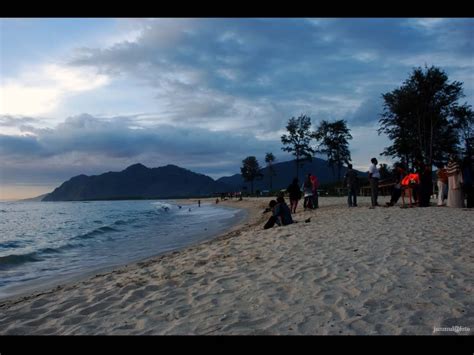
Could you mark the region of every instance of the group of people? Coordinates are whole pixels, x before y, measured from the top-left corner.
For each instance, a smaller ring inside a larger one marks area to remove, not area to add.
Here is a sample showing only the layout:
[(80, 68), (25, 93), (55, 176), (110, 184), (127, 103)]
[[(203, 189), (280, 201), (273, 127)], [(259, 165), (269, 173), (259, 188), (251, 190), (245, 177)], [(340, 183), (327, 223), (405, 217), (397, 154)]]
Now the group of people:
[(458, 158), (453, 155), (446, 166), (439, 164), (437, 174), (438, 198), (437, 206), (444, 206), (445, 200), (447, 201), (446, 205), (449, 207), (456, 207), (460, 208), (465, 207), (470, 208), (474, 208), (474, 196), (473, 179), (474, 171), (472, 158), (467, 156), (460, 162)]
[[(436, 172), (438, 192), (438, 206), (444, 206), (447, 199), (446, 206), (460, 208), (465, 207), (470, 208), (474, 207), (473, 170), (472, 161), (470, 157), (466, 156), (461, 163), (456, 155), (452, 155), (447, 165), (439, 164)], [(421, 207), (426, 207), (430, 206), (430, 200), (433, 193), (433, 179), (430, 166), (419, 159), (414, 160), (414, 172), (409, 172), (402, 163), (395, 163), (392, 175), (392, 182), (394, 183), (391, 194), (391, 198), (386, 207), (394, 206), (398, 201), (404, 190), (409, 191), (414, 200), (414, 205)], [(369, 178), (371, 189), (371, 209), (378, 205), (377, 201), (378, 189), (378, 182), (380, 178), (380, 174), (376, 166), (377, 160), (373, 157), (371, 166), (369, 169)], [(463, 202), (466, 198), (466, 204)]]
[(296, 213), (296, 209), (299, 201), (304, 196), (304, 210), (318, 208), (318, 191), (319, 183), (318, 178), (309, 172), (304, 182), (300, 187), (298, 178), (294, 178), (292, 182), (285, 191), (289, 194), (290, 204), (290, 208), (286, 203), (282, 194), (280, 194), (276, 200), (270, 200), (269, 207), (267, 210), (272, 212), (272, 215), (264, 226), (264, 230), (273, 227), (275, 224), (280, 226), (294, 223), (292, 218), (292, 214)]
[(314, 209), (318, 208), (318, 193), (319, 183), (318, 178), (314, 175), (309, 172), (304, 182), (300, 188), (298, 178), (294, 178), (293, 182), (289, 185), (286, 191), (289, 193), (291, 212), (295, 213), (299, 201), (304, 195), (304, 201), (303, 206), (305, 211), (308, 209)]
[[(469, 156), (460, 161), (456, 156), (452, 155), (449, 160), (447, 166), (439, 165), (437, 170), (438, 206), (443, 206), (446, 199), (448, 207), (465, 207), (470, 208), (474, 207), (473, 162)], [(394, 206), (402, 195), (404, 189), (409, 191), (414, 200), (416, 206), (423, 207), (429, 206), (433, 188), (433, 182), (431, 168), (420, 159), (416, 159), (413, 165), (415, 171), (409, 172), (402, 163), (396, 163), (392, 172), (391, 182), (393, 183), (390, 200), (386, 203), (386, 207)], [(270, 200), (268, 211), (273, 213), (265, 225), (264, 230), (277, 225), (281, 226), (294, 223), (292, 216), (296, 211), (299, 200), (304, 197), (304, 210), (318, 208), (318, 193), (319, 181), (315, 175), (308, 174), (301, 187), (296, 177), (286, 190), (289, 195), (290, 206), (287, 205), (281, 193), (276, 200)], [(357, 207), (357, 192), (359, 188), (359, 180), (357, 172), (353, 168), (352, 164), (348, 164), (348, 168), (345, 174), (343, 183), (348, 192), (348, 207)], [(378, 197), (379, 183), (381, 176), (377, 166), (378, 162), (376, 158), (372, 158), (368, 176), (371, 189), (371, 208), (378, 206)]]

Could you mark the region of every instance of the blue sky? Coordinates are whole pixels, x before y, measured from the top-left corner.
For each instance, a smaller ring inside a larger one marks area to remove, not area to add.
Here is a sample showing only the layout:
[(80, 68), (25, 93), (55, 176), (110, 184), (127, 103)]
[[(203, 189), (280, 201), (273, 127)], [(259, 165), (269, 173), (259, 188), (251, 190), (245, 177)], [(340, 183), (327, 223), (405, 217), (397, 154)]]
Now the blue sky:
[(279, 162), (291, 158), (281, 150), (280, 137), (289, 118), (303, 114), (311, 116), (314, 127), (322, 120), (346, 119), (353, 135), (350, 145), (354, 167), (365, 170), (371, 157), (379, 157), (381, 162), (390, 162), (379, 155), (390, 142), (376, 133), (382, 106), (381, 94), (397, 88), (408, 78), (414, 67), (436, 65), (447, 72), (449, 79), (462, 81), (466, 97), (461, 101), (472, 105), (474, 96), (474, 20), (458, 18), (441, 19), (389, 18), (231, 19), (97, 19), (72, 19), (0, 19), (0, 66), (1, 78), (0, 117), (0, 199), (26, 196), (50, 191), (66, 179), (79, 173), (96, 174), (112, 170), (118, 171), (138, 161), (152, 168), (172, 163), (216, 178), (237, 173), (243, 158), (254, 154), (263, 165), (265, 152), (273, 152)]

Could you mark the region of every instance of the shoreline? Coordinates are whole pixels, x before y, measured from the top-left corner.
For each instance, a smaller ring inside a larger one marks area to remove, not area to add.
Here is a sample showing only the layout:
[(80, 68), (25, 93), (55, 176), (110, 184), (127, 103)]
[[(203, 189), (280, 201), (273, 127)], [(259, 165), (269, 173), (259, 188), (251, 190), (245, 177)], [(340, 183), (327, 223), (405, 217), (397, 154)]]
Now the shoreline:
[[(160, 257), (180, 251), (200, 244), (209, 242), (242, 227), (248, 218), (248, 212), (245, 208), (241, 208), (225, 205), (218, 207), (238, 209), (242, 211), (237, 212), (230, 223), (227, 223), (216, 232), (209, 235), (204, 239), (172, 250), (166, 250), (146, 257), (128, 261), (124, 263), (120, 263), (102, 266), (81, 272), (77, 272), (59, 276), (29, 282), (25, 285), (18, 285), (7, 287), (5, 292), (0, 293), (0, 308), (3, 303), (21, 298), (29, 299), (37, 295), (47, 294), (56, 289), (72, 285), (99, 275), (103, 275), (112, 272), (117, 269), (128, 267)], [(193, 199), (184, 199), (182, 200), (174, 199), (169, 201), (173, 203), (184, 205), (190, 205), (194, 204)]]
[[(435, 328), (458, 326), (471, 328), (462, 334), (474, 335), (474, 304), (472, 300), (473, 244), (471, 235), (474, 225), (471, 211), (443, 208), (381, 208), (369, 210), (366, 198), (360, 198), (358, 208), (346, 208), (343, 198), (320, 198), (320, 210), (302, 211), (301, 205), (294, 219), (300, 223), (263, 230), (262, 225), (269, 216), (261, 213), (270, 198), (259, 198), (218, 202), (248, 209), (248, 219), (220, 236), (187, 248), (116, 269), (73, 284), (57, 287), (48, 293), (0, 302), (0, 334), (101, 334), (117, 335), (190, 334), (330, 334), (339, 335), (402, 334), (433, 335)], [(310, 217), (311, 223), (302, 223)]]

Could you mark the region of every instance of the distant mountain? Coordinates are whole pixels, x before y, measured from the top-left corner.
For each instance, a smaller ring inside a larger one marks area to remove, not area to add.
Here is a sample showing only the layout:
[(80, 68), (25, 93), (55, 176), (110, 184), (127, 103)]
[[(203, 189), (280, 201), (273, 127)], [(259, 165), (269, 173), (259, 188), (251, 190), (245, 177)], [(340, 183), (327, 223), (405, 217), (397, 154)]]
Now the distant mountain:
[[(217, 193), (242, 191), (245, 186), (250, 193), (250, 184), (245, 182), (240, 174), (221, 178), (216, 181), (205, 175), (192, 172), (174, 165), (168, 165), (156, 168), (149, 168), (141, 164), (134, 164), (120, 172), (109, 172), (99, 175), (90, 176), (84, 175), (78, 175), (65, 182), (51, 193), (29, 200), (54, 201), (109, 200), (130, 199), (178, 198), (193, 197), (204, 197)], [(315, 157), (311, 162), (305, 162), (300, 169), (300, 184), (304, 176), (309, 172), (317, 176), (321, 184), (333, 182), (334, 180), (331, 169), (327, 165), (326, 161)], [(273, 178), (273, 189), (284, 189), (289, 185), (295, 176), (295, 161), (290, 161), (273, 164), (276, 175)], [(254, 191), (269, 190), (269, 172), (267, 167), (260, 170), (264, 178), (254, 181)], [(347, 168), (342, 168), (341, 175), (345, 174)], [(359, 176), (366, 176), (366, 173), (359, 172)]]
[(120, 172), (109, 172), (96, 176), (79, 175), (72, 178), (64, 183), (42, 199), (42, 201), (62, 201), (95, 200), (132, 199), (195, 197), (207, 196), (217, 192), (223, 192), (231, 190), (228, 186), (221, 182), (217, 182), (205, 175), (192, 172), (174, 165), (169, 165), (156, 168), (149, 168), (141, 164), (134, 164)]
[(19, 200), (22, 202), (37, 202), (42, 201), (45, 197), (49, 195), (49, 193), (47, 193), (36, 197)]
[[(305, 176), (309, 173), (311, 173), (317, 176), (320, 184), (331, 183), (338, 179), (334, 179), (331, 168), (327, 166), (327, 161), (319, 158), (313, 158), (311, 162), (307, 161), (299, 168), (300, 184), (302, 184)], [(287, 188), (288, 186), (296, 175), (296, 169), (295, 160), (283, 162), (274, 164), (273, 165), (275, 172), (272, 183), (274, 190)], [(225, 184), (231, 187), (233, 191), (241, 191), (243, 186), (247, 186), (247, 191), (250, 191), (250, 183), (245, 182), (240, 174), (236, 174), (229, 177), (223, 177), (217, 180), (217, 181)], [(264, 178), (254, 181), (254, 191), (259, 190), (261, 191), (269, 189), (270, 184), (268, 167), (260, 170)], [(341, 177), (343, 177), (348, 168), (343, 167), (341, 170)], [(358, 171), (359, 176), (364, 178), (368, 174)]]

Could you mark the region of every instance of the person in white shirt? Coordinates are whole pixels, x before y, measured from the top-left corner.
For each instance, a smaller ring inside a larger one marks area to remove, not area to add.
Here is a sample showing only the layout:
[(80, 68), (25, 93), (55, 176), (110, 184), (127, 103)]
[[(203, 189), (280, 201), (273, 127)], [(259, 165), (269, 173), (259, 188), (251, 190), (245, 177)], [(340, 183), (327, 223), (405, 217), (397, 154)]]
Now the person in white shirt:
[(378, 193), (378, 183), (380, 178), (380, 174), (378, 168), (377, 170), (377, 166), (378, 162), (376, 158), (372, 158), (371, 160), (372, 164), (369, 168), (369, 180), (371, 188), (371, 207), (369, 208), (374, 208), (375, 206), (379, 206), (378, 201), (377, 203)]

